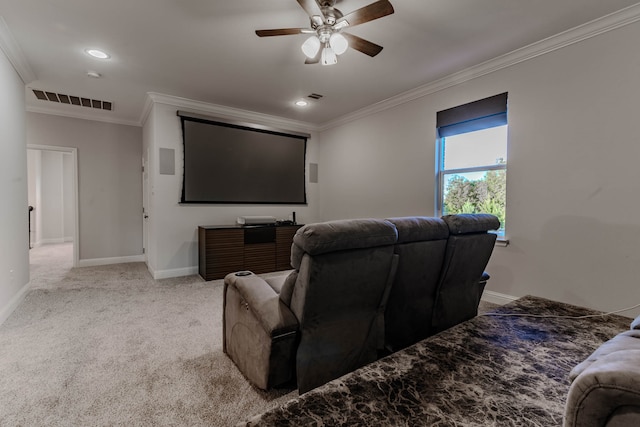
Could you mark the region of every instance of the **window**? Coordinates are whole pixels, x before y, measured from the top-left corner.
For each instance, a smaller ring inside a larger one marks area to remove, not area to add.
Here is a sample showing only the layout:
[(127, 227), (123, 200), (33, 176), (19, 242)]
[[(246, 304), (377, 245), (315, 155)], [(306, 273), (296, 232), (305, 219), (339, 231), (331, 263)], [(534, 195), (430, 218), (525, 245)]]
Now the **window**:
[(437, 121), (439, 138), (437, 206), (440, 215), (463, 213), (489, 213), (498, 217), (502, 226), (497, 234), (504, 238), (506, 225), (506, 182), (507, 160), (507, 122), (506, 109), (507, 93), (439, 112)]

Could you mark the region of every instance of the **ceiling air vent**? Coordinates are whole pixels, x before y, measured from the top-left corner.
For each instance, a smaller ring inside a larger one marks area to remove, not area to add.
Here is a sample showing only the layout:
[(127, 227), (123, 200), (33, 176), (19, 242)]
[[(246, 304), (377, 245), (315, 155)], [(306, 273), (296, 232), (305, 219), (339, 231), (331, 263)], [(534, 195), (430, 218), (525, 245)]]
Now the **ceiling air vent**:
[(311, 93), (313, 94), (308, 95), (308, 99), (309, 98), (317, 100), (321, 99), (324, 96), (316, 93)]
[(33, 89), (33, 92), (37, 99), (47, 101), (80, 106), (97, 109), (112, 111), (112, 102), (85, 98), (56, 93), (52, 92)]

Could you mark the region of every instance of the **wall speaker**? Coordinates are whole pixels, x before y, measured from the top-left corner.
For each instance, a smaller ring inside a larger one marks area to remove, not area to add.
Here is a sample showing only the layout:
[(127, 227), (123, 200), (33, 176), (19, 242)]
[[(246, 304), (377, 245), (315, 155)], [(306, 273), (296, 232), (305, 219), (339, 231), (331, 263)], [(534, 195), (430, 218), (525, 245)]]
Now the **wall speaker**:
[(309, 166), (309, 182), (312, 183), (318, 183), (318, 164), (316, 163), (310, 163)]
[(175, 175), (175, 149), (161, 148), (159, 150), (159, 173), (163, 175)]

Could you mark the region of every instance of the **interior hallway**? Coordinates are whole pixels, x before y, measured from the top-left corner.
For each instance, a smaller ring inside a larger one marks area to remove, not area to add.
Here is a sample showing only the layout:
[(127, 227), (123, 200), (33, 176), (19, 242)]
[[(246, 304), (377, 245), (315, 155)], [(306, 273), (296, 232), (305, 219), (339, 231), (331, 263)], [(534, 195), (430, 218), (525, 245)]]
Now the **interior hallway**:
[(46, 288), (48, 284), (60, 281), (71, 269), (73, 265), (73, 242), (66, 242), (64, 243), (46, 244), (35, 247), (29, 250), (30, 276), (31, 289), (37, 289)]

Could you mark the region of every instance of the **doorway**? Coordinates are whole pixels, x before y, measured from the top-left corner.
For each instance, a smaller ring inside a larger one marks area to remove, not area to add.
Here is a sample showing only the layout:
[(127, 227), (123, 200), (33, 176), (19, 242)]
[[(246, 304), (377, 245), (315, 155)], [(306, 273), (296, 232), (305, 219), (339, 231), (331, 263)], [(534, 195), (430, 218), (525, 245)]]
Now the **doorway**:
[(30, 259), (38, 260), (40, 264), (46, 262), (57, 265), (66, 264), (70, 267), (77, 267), (79, 258), (78, 177), (77, 148), (28, 144), (27, 149), (28, 171), (28, 191), (30, 232), (29, 233)]
[(148, 245), (148, 235), (149, 203), (149, 149), (148, 147), (142, 160), (142, 169), (143, 173), (142, 177), (143, 191), (143, 206), (142, 210), (143, 218), (143, 252), (146, 265), (149, 269), (149, 256), (147, 251)]

